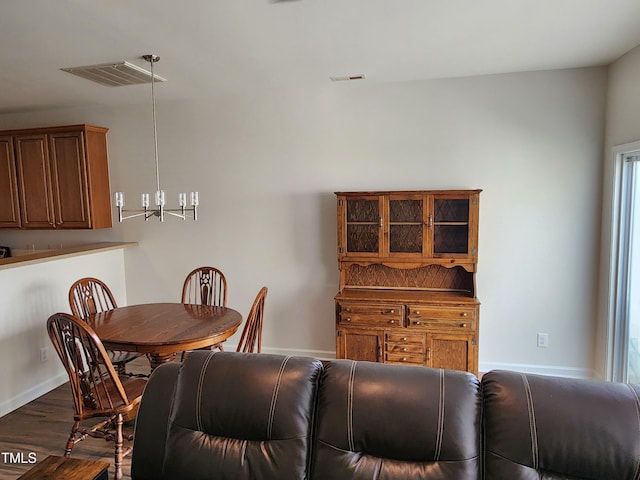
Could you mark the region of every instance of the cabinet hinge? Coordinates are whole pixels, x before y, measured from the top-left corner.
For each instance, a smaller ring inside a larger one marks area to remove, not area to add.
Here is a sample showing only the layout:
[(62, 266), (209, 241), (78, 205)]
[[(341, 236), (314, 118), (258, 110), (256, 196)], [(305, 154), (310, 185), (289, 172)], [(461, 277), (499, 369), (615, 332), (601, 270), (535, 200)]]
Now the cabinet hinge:
[(338, 205), (341, 206), (343, 206), (343, 200), (341, 199), (338, 200)]
[(342, 331), (340, 330), (337, 331), (337, 336), (340, 337), (342, 336)]
[(343, 247), (339, 247), (339, 253), (343, 254), (344, 253), (344, 249)]
[(471, 253), (473, 254), (471, 255), (477, 255), (477, 248), (473, 248)]
[(478, 204), (478, 200), (475, 196), (472, 200), (472, 204), (475, 205), (477, 205)]
[(471, 342), (473, 346), (474, 345), (477, 345), (476, 339), (474, 337)]

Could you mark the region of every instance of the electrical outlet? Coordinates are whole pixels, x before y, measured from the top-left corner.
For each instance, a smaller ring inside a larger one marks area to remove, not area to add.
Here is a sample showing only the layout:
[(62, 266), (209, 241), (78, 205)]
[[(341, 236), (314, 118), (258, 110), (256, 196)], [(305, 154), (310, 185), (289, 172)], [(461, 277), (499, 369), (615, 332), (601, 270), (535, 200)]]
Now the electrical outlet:
[(545, 348), (549, 346), (549, 337), (548, 333), (538, 333), (537, 336), (537, 346), (540, 347)]
[(40, 358), (41, 362), (47, 362), (48, 360), (49, 351), (48, 348), (45, 347), (40, 349)]

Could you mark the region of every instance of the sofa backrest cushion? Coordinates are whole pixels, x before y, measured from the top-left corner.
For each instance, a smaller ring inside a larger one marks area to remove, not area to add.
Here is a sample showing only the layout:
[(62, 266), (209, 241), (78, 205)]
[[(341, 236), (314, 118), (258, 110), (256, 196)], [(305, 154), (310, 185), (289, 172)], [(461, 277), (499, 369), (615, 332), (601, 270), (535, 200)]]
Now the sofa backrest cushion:
[(475, 376), (465, 372), (344, 360), (338, 360), (326, 365), (318, 394), (317, 423), (311, 473), (311, 480), (344, 479), (428, 479), (433, 480), (450, 479), (461, 480), (478, 478), (480, 467), (480, 416), (481, 400), (479, 383)]
[(168, 479), (179, 479), (186, 475), (190, 479), (273, 480), (306, 478), (317, 386), (322, 366), (321, 362), (315, 359), (262, 354), (241, 354), (233, 352), (210, 353), (201, 351), (188, 354), (183, 364), (177, 381), (173, 406), (169, 421), (162, 475)]
[(579, 379), (560, 378), (503, 371), (491, 371), (483, 376), (485, 441), (485, 478), (493, 480), (546, 479), (634, 480), (640, 478), (640, 386)]

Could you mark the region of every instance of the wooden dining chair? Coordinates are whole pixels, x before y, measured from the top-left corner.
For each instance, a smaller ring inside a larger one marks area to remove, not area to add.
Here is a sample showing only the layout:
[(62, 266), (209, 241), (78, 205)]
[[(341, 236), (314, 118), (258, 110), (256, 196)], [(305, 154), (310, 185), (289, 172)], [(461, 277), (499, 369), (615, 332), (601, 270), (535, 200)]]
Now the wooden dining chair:
[(262, 333), (265, 301), (268, 289), (262, 286), (254, 301), (245, 323), (240, 341), (237, 347), (237, 352), (251, 353), (254, 352), (261, 353)]
[[(122, 459), (131, 449), (124, 450), (123, 422), (135, 419), (147, 380), (141, 378), (119, 377), (102, 343), (91, 327), (84, 321), (72, 315), (57, 312), (47, 320), (47, 330), (52, 343), (68, 375), (74, 406), (74, 423), (65, 448), (64, 456), (69, 457), (74, 445), (88, 436), (115, 442), (114, 455), (116, 479), (122, 479)], [(92, 427), (84, 427), (79, 424), (86, 419), (103, 417), (105, 419)], [(126, 440), (132, 441), (134, 435), (127, 435)]]
[(196, 304), (226, 307), (227, 299), (227, 282), (223, 273), (215, 267), (203, 266), (192, 270), (185, 279), (182, 291), (182, 303), (189, 304)]
[[(182, 303), (187, 304), (193, 304), (217, 306), (226, 307), (227, 301), (227, 282), (223, 273), (218, 268), (207, 266), (203, 266), (195, 269), (187, 275), (183, 284), (182, 295)], [(219, 349), (220, 351), (224, 350), (222, 342), (203, 349), (210, 350)], [(181, 358), (184, 358), (184, 351)]]
[[(86, 320), (90, 316), (102, 312), (117, 308), (117, 304), (111, 291), (107, 285), (102, 281), (96, 278), (90, 277), (86, 277), (78, 280), (71, 286), (68, 294), (70, 307), (73, 315), (82, 320)], [(112, 350), (108, 350), (109, 357), (120, 375), (126, 374), (126, 364), (142, 355), (135, 352)]]

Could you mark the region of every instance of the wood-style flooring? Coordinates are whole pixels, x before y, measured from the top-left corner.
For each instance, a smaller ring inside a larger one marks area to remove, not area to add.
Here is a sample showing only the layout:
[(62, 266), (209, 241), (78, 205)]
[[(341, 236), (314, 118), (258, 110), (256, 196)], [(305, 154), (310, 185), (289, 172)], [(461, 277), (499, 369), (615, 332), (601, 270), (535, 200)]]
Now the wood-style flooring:
[[(33, 461), (40, 462), (50, 455), (62, 456), (73, 422), (73, 402), (68, 382), (20, 408), (0, 418), (0, 480), (14, 480), (34, 466)], [(110, 464), (109, 478), (114, 478), (114, 444), (101, 439), (87, 438), (74, 446), (71, 456), (75, 458), (105, 461)], [(149, 366), (146, 358), (142, 357), (129, 364), (127, 370), (136, 373), (149, 373)], [(131, 455), (127, 455), (123, 464), (124, 480), (130, 480)], [(125, 432), (133, 433), (133, 423), (125, 425)], [(125, 446), (129, 445), (133, 442), (125, 442)]]

